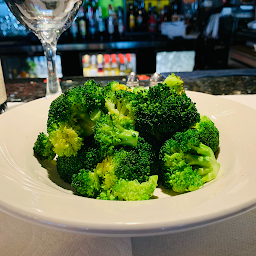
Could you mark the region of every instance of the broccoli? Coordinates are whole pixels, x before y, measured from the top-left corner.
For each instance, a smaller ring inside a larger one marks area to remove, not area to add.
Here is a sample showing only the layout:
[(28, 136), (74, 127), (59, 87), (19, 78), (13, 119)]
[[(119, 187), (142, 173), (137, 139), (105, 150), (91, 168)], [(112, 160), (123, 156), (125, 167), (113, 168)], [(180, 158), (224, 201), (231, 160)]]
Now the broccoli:
[[(92, 186), (93, 188), (93, 194), (101, 199), (116, 200), (140, 200), (148, 199), (152, 195), (157, 184), (157, 175), (152, 175), (151, 167), (154, 159), (154, 153), (150, 145), (145, 142), (143, 138), (139, 138), (138, 145), (136, 148), (130, 147), (122, 147), (116, 148), (112, 154), (106, 156), (102, 162), (98, 163), (94, 170), (81, 170), (78, 174), (74, 174), (72, 178), (72, 185), (78, 194), (84, 196), (92, 195)], [(132, 199), (132, 192), (128, 190), (134, 187), (135, 189)], [(100, 183), (100, 187), (98, 186), (97, 179)], [(123, 193), (127, 188), (127, 194)], [(155, 176), (154, 180), (149, 178)], [(88, 187), (89, 193), (87, 190)]]
[(60, 156), (65, 156), (69, 157), (71, 156), (75, 156), (77, 153), (81, 148), (83, 144), (83, 140), (72, 127), (69, 126), (64, 124), (65, 123), (60, 123), (58, 128), (57, 129), (50, 132), (49, 138), (53, 146), (53, 151)]
[(87, 169), (81, 169), (79, 173), (76, 175), (74, 174), (71, 185), (75, 190), (77, 194), (78, 195), (88, 197), (95, 198), (99, 195), (100, 189), (100, 183), (99, 178), (94, 172), (90, 171)]
[(176, 132), (180, 131), (184, 131), (195, 125), (196, 123), (200, 121), (200, 115), (197, 110), (195, 105), (187, 95), (183, 91), (180, 95), (173, 89), (164, 84), (159, 83), (157, 86), (151, 87), (148, 90), (147, 94), (139, 93), (135, 94), (137, 98), (131, 102), (135, 110), (135, 130), (142, 134), (144, 133), (153, 135), (157, 139), (163, 142), (172, 137)]
[(97, 122), (94, 128), (94, 138), (96, 142), (104, 148), (110, 148), (114, 146), (123, 145), (135, 147), (137, 146), (138, 138), (139, 133), (133, 129), (133, 126), (129, 119), (112, 114), (113, 115), (105, 115), (100, 118)]
[(216, 178), (220, 167), (214, 155), (219, 146), (219, 132), (212, 121), (206, 116), (200, 116), (195, 105), (183, 89), (183, 83), (181, 79), (173, 74), (166, 78), (164, 82), (148, 89), (139, 87), (134, 89), (114, 81), (109, 83), (104, 87), (92, 80), (88, 80), (83, 86), (78, 86), (67, 90), (51, 103), (48, 114), (47, 127), (47, 135), (41, 132), (33, 146), (34, 154), (38, 159), (52, 161), (56, 156), (56, 165), (60, 178), (71, 185), (77, 195), (104, 200), (146, 200), (151, 198), (158, 183), (158, 178), (165, 188), (181, 193), (197, 190), (210, 180)]
[(199, 189), (204, 183), (201, 178), (201, 176), (196, 173), (189, 164), (185, 164), (187, 163), (181, 158), (181, 155), (175, 153), (169, 157), (166, 157), (166, 165), (162, 174), (163, 176), (162, 178), (164, 187), (167, 188), (172, 188), (173, 191), (180, 193), (182, 193)]
[(108, 191), (101, 192), (98, 198), (98, 199), (109, 200), (133, 201), (145, 200), (149, 200), (152, 196), (154, 192), (157, 185), (158, 177), (157, 175), (152, 175), (154, 176), (150, 176), (148, 181), (140, 183), (136, 180), (128, 181), (130, 180), (119, 179), (118, 181), (113, 188), (111, 193)]
[(104, 88), (105, 101), (106, 101), (105, 105), (107, 109), (109, 114), (114, 114), (118, 115), (122, 117), (124, 116), (128, 119), (132, 121), (134, 121), (135, 118), (134, 113), (135, 115), (134, 110), (132, 107), (131, 103), (134, 97), (134, 94), (130, 88), (125, 85), (121, 84), (117, 82), (112, 82), (107, 85)]
[(132, 92), (136, 94), (139, 93), (146, 94), (148, 90), (147, 88), (141, 86), (137, 86), (133, 88)]
[(41, 132), (38, 136), (33, 148), (34, 154), (37, 159), (42, 160), (49, 160), (49, 161), (53, 160), (56, 154), (53, 150), (53, 146), (51, 142), (45, 133)]
[(147, 181), (150, 175), (155, 174), (155, 170), (152, 169), (155, 157), (154, 151), (152, 149), (151, 145), (146, 142), (143, 138), (139, 137), (138, 142), (136, 148), (130, 147), (120, 147), (115, 149), (112, 155), (108, 156), (103, 165), (99, 165), (97, 170), (97, 167), (95, 172), (98, 172), (99, 176), (104, 176), (104, 172), (111, 173), (108, 168), (101, 168), (104, 166), (109, 168), (112, 166), (114, 170), (114, 174), (119, 178), (122, 178), (126, 180), (137, 180), (140, 182)]
[(219, 146), (219, 131), (213, 122), (214, 121), (211, 121), (209, 117), (205, 116), (201, 116), (200, 118), (200, 122), (198, 123), (196, 123), (195, 128), (198, 130), (199, 134), (199, 140), (204, 144), (212, 149), (214, 153), (218, 150)]
[(163, 83), (170, 87), (171, 88), (173, 88), (176, 92), (180, 94), (184, 91), (183, 88), (183, 81), (179, 78), (181, 77), (175, 76), (175, 74), (173, 73), (167, 77), (164, 81)]
[[(105, 105), (105, 101), (101, 86), (97, 84), (92, 80), (88, 80), (83, 86), (79, 86), (69, 89), (52, 102), (48, 113), (47, 130), (50, 139), (54, 145), (54, 149), (57, 154), (69, 156), (71, 155), (75, 155), (82, 146), (83, 137), (87, 137), (93, 134), (95, 125), (102, 113), (106, 112)], [(62, 144), (57, 143), (61, 137)]]
[[(127, 180), (137, 180), (140, 182), (148, 181), (148, 177), (152, 175), (152, 167), (154, 160), (155, 156), (153, 151), (151, 145), (147, 143), (144, 139), (139, 137), (138, 142), (136, 148), (130, 147), (123, 147), (115, 148), (112, 154), (107, 156), (102, 163), (98, 164), (94, 171), (103, 179), (103, 184), (106, 190), (114, 185), (112, 183), (109, 187), (111, 180), (121, 179), (120, 178)], [(107, 173), (107, 179), (105, 178)]]
[(58, 156), (56, 162), (57, 160), (57, 171), (60, 176), (61, 179), (70, 184), (72, 182), (72, 178), (73, 174), (77, 174), (82, 169), (93, 170), (99, 162), (101, 162), (105, 157), (106, 156), (102, 149), (94, 142), (93, 138), (87, 138), (85, 141), (85, 145), (83, 145), (81, 149), (78, 151), (76, 156), (72, 155), (68, 157), (69, 156)]
[(179, 192), (192, 191), (197, 189), (202, 186), (202, 184), (216, 178), (220, 167), (211, 148), (200, 142), (199, 137), (199, 132), (195, 129), (189, 129), (184, 132), (177, 132), (171, 139), (167, 140), (160, 150), (159, 156), (162, 163), (162, 167), (161, 176), (163, 184), (166, 188), (172, 187), (174, 191)]

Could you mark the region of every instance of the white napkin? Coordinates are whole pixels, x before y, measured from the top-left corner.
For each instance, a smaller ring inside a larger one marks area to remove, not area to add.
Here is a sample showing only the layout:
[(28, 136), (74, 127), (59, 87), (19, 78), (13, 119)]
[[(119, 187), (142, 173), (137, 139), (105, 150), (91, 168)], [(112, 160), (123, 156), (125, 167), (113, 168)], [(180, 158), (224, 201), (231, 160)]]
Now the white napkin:
[(8, 215), (0, 211), (0, 256), (76, 256), (132, 256), (132, 247), (130, 238), (121, 238), (119, 237), (113, 238), (89, 236), (58, 231), (28, 223)]

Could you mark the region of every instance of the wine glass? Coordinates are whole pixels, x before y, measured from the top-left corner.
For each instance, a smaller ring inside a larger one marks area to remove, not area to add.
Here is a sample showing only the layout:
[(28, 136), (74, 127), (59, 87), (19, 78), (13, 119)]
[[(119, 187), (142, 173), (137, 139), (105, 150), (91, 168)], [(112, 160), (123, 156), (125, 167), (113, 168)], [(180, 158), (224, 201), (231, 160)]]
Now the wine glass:
[(33, 32), (38, 37), (42, 44), (46, 58), (48, 75), (47, 80), (46, 95), (52, 95), (61, 93), (61, 89), (57, 75), (55, 62), (56, 58), (57, 41), (61, 34), (63, 32), (70, 27), (79, 9), (83, 2), (83, 0), (5, 0), (6, 3), (11, 11), (21, 24)]

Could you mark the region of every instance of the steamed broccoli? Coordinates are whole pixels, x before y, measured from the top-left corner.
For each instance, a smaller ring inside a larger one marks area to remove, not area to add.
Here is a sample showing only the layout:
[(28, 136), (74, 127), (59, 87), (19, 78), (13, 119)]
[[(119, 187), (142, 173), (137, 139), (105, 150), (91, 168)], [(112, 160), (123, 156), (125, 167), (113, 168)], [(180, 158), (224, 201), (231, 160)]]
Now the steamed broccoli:
[(173, 88), (176, 92), (180, 94), (184, 91), (183, 88), (183, 81), (179, 78), (181, 77), (175, 76), (175, 74), (173, 73), (167, 77), (164, 81), (163, 83), (170, 87), (171, 88)]
[(147, 181), (149, 176), (153, 174), (152, 166), (154, 161), (155, 156), (153, 151), (151, 145), (147, 143), (144, 139), (139, 137), (137, 145), (135, 148), (131, 147), (120, 147), (115, 149), (113, 154), (107, 157), (103, 163), (98, 165), (98, 170), (96, 167), (96, 171), (102, 178), (105, 172), (110, 173), (109, 168), (113, 167), (114, 173), (118, 178), (122, 178), (128, 180), (137, 180), (140, 182)]
[(53, 150), (53, 146), (51, 142), (45, 133), (41, 132), (38, 136), (33, 148), (34, 153), (35, 157), (39, 159), (40, 160), (49, 160), (49, 161), (53, 160), (56, 154)]
[(133, 88), (132, 92), (136, 94), (141, 93), (143, 94), (141, 95), (146, 95), (146, 94), (148, 90), (146, 87), (141, 86), (137, 86)]
[(195, 129), (189, 129), (184, 132), (178, 132), (170, 139), (165, 142), (160, 151), (160, 158), (162, 162), (162, 172), (161, 174), (163, 185), (168, 188), (172, 187), (174, 191), (178, 192), (182, 192), (195, 190), (202, 186), (204, 182), (209, 182), (210, 180), (215, 179), (219, 171), (220, 166), (215, 157), (213, 152), (211, 148), (201, 143), (199, 139), (199, 132)]
[(101, 192), (98, 198), (98, 199), (109, 200), (116, 200), (129, 201), (148, 200), (151, 198), (154, 192), (157, 185), (158, 178), (157, 174), (149, 177), (148, 181), (140, 183), (136, 180), (131, 181), (122, 179), (119, 179), (118, 181), (113, 188), (111, 192), (108, 191), (104, 192), (106, 191)]
[(204, 183), (202, 180), (200, 175), (199, 175), (194, 171), (193, 171), (192, 167), (183, 160), (180, 154), (175, 154), (174, 152), (174, 154), (168, 157), (167, 155), (165, 158), (165, 165), (166, 165), (162, 174), (162, 181), (165, 188), (172, 188), (172, 190), (179, 193), (183, 193), (189, 191), (193, 191), (199, 189)]
[(89, 169), (81, 169), (79, 173), (76, 175), (74, 174), (71, 185), (72, 185), (78, 195), (84, 196), (87, 197), (95, 198), (99, 195), (100, 191), (100, 181), (98, 175), (93, 172), (88, 170)]
[[(100, 118), (102, 112), (106, 111), (105, 108), (105, 101), (102, 90), (102, 87), (91, 80), (89, 80), (82, 86), (78, 86), (68, 90), (65, 93), (61, 95), (51, 103), (48, 115), (47, 126), (47, 130), (50, 139), (53, 143), (55, 152), (60, 155), (67, 155), (65, 156), (75, 155), (82, 145), (82, 138), (87, 137), (93, 134), (96, 121)], [(61, 137), (61, 145), (58, 143)]]
[(47, 127), (47, 134), (40, 133), (33, 147), (34, 154), (38, 159), (51, 161), (56, 157), (56, 167), (61, 179), (70, 184), (74, 188), (76, 195), (108, 200), (146, 200), (151, 198), (158, 183), (158, 177), (164, 186), (180, 193), (197, 190), (205, 183), (213, 179), (217, 176), (220, 167), (214, 155), (219, 146), (219, 132), (212, 121), (206, 116), (200, 116), (195, 105), (183, 90), (183, 83), (181, 79), (172, 74), (162, 83), (148, 89), (144, 88), (136, 88), (132, 90), (127, 86), (114, 81), (103, 87), (92, 80), (87, 81), (83, 86), (78, 86), (68, 90), (53, 101), (50, 106), (48, 114)]
[(53, 146), (53, 148), (54, 152), (60, 156), (65, 156), (69, 157), (71, 156), (75, 156), (77, 153), (81, 148), (83, 144), (83, 140), (73, 128), (68, 125), (63, 124), (65, 123), (60, 123), (58, 128), (55, 128), (57, 129), (51, 131), (49, 135), (49, 138)]
[[(152, 175), (151, 167), (154, 160), (154, 154), (150, 145), (141, 138), (140, 137), (137, 148), (129, 147), (122, 147), (116, 148), (112, 154), (107, 156), (102, 162), (98, 163), (94, 170), (82, 170), (77, 174), (73, 175), (71, 184), (79, 195), (85, 196), (92, 195), (92, 190), (94, 195), (102, 199), (115, 200), (118, 198), (118, 200), (143, 200), (150, 197), (153, 193), (157, 184), (157, 175), (154, 175), (154, 179), (150, 178)], [(132, 188), (136, 189), (132, 193)], [(127, 189), (126, 193), (122, 192)], [(99, 183), (95, 182), (97, 179)]]
[(73, 174), (77, 174), (82, 169), (93, 170), (96, 166), (97, 164), (103, 160), (105, 156), (105, 152), (97, 145), (96, 145), (92, 139), (90, 137), (78, 152), (77, 155), (65, 156), (58, 156), (57, 159), (57, 171), (60, 176), (61, 179), (68, 183), (71, 183)]
[(105, 148), (112, 148), (113, 146), (117, 146), (119, 145), (136, 147), (137, 146), (138, 138), (138, 132), (134, 130), (133, 126), (129, 119), (112, 114), (113, 115), (105, 115), (100, 118), (96, 124), (94, 128), (94, 138), (96, 142), (100, 145)]
[(199, 140), (204, 144), (212, 149), (214, 153), (218, 150), (219, 146), (219, 131), (213, 122), (214, 121), (211, 121), (209, 117), (205, 116), (201, 116), (200, 118), (200, 122), (195, 125), (195, 128), (198, 130), (199, 134)]
[(135, 117), (135, 129), (141, 133), (147, 133), (152, 135), (160, 141), (164, 141), (172, 137), (176, 132), (180, 131), (184, 131), (195, 125), (196, 123), (200, 121), (200, 115), (197, 110), (195, 105), (187, 95), (183, 92), (179, 95), (175, 90), (164, 84), (160, 84), (156, 85), (158, 86), (150, 87), (145, 95), (140, 92), (136, 94), (136, 100), (132, 101), (133, 106), (136, 110)]
[(105, 105), (107, 109), (109, 114), (115, 114), (120, 116), (123, 117), (123, 116), (132, 121), (134, 121), (135, 118), (134, 113), (135, 115), (134, 110), (131, 103), (134, 97), (134, 93), (132, 92), (130, 88), (125, 85), (113, 81), (105, 86), (104, 89), (105, 101), (106, 101)]

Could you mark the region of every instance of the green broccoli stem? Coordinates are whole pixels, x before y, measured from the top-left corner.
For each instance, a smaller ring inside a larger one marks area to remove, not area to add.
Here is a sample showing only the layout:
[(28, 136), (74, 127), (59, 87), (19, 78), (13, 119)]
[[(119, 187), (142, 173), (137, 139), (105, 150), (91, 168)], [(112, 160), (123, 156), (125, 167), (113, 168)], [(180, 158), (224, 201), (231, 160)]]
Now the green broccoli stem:
[(94, 111), (89, 117), (89, 114), (83, 114), (79, 115), (77, 119), (77, 123), (79, 124), (82, 129), (82, 135), (86, 137), (87, 137), (91, 136), (94, 132), (94, 127), (96, 123), (96, 121), (100, 118), (101, 114), (101, 112), (100, 110), (96, 110), (98, 111)]
[(181, 162), (182, 160), (182, 155), (179, 153), (174, 153), (171, 155), (165, 154), (165, 158), (164, 156), (165, 162), (165, 167), (169, 168), (173, 167), (174, 163), (177, 162)]
[(86, 137), (87, 137), (91, 136), (94, 132), (94, 129), (95, 123), (90, 120), (82, 120), (80, 121), (79, 119), (78, 123), (82, 128), (82, 135)]
[(98, 109), (94, 110), (90, 115), (90, 118), (92, 122), (96, 123), (100, 118), (102, 114), (102, 111)]
[(200, 155), (186, 154), (184, 156), (186, 163), (193, 166), (198, 166), (197, 173), (198, 175), (203, 176), (202, 180), (205, 182), (211, 180), (217, 176), (220, 167), (219, 163), (217, 163), (215, 156), (211, 148), (201, 143), (200, 143), (199, 147), (193, 147), (193, 150)]
[(122, 101), (123, 100), (117, 99), (116, 99), (114, 103), (115, 103), (116, 107), (119, 112), (119, 114), (120, 114), (125, 116), (129, 114), (129, 111)]
[(121, 140), (120, 142), (114, 142), (114, 146), (118, 145), (122, 145), (127, 146), (137, 147), (139, 132), (132, 130), (128, 130), (123, 128), (124, 127), (120, 127), (122, 126), (118, 127), (122, 132), (117, 135), (117, 138)]
[(110, 100), (106, 99), (105, 105), (108, 110), (110, 114), (117, 114), (118, 116), (119, 112), (115, 107), (115, 103), (114, 103)]

